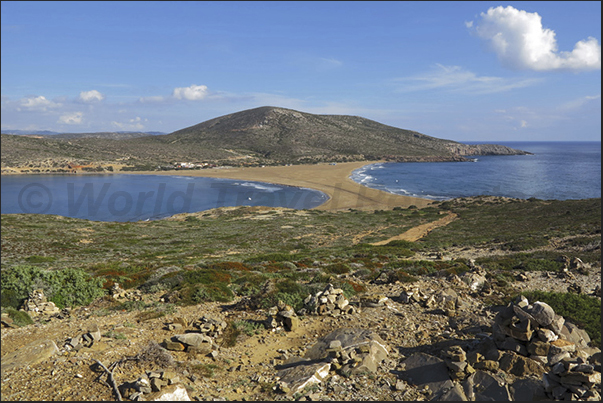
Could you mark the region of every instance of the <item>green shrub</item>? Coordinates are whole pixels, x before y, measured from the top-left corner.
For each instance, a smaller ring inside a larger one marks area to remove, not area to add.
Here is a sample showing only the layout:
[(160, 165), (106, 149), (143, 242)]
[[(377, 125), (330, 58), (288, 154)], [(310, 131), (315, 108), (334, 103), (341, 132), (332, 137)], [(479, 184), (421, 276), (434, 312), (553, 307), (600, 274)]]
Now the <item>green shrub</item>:
[(262, 323), (257, 321), (247, 320), (238, 320), (232, 323), (233, 327), (246, 335), (251, 336), (261, 333), (264, 327)]
[(244, 263), (260, 263), (265, 261), (276, 262), (281, 262), (295, 260), (297, 260), (301, 257), (295, 254), (283, 253), (268, 253), (254, 256), (244, 260)]
[(349, 266), (343, 263), (334, 263), (325, 267), (324, 270), (326, 273), (339, 274), (344, 274), (349, 272), (350, 270)]
[(60, 308), (86, 305), (105, 294), (103, 287), (104, 280), (100, 278), (94, 278), (82, 269), (69, 268), (53, 271), (31, 266), (16, 266), (3, 271), (1, 279), (2, 306), (9, 306), (17, 309), (27, 297), (32, 290), (37, 289), (44, 290), (46, 297)]
[(404, 240), (395, 240), (388, 242), (385, 246), (395, 247), (399, 247), (403, 248), (410, 249), (414, 248), (416, 246), (413, 242)]
[(34, 323), (32, 319), (28, 313), (24, 311), (17, 310), (13, 308), (9, 308), (5, 310), (9, 315), (9, 317), (13, 320), (13, 324), (18, 325), (16, 326), (22, 327)]
[(56, 260), (56, 258), (52, 256), (40, 256), (34, 255), (26, 258), (24, 259), (29, 263), (39, 263), (52, 262)]

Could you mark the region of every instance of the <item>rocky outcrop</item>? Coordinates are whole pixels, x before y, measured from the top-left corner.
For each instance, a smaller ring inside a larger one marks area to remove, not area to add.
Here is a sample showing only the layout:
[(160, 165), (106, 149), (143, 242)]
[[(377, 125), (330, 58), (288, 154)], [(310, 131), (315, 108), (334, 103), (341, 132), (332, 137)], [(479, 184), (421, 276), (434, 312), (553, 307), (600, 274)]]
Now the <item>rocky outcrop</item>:
[(467, 156), (482, 155), (531, 155), (532, 153), (526, 151), (514, 149), (506, 146), (494, 144), (484, 144), (470, 145), (458, 143), (447, 145), (447, 149), (451, 152), (457, 155)]
[(369, 330), (362, 329), (342, 328), (334, 331), (319, 340), (311, 349), (307, 351), (303, 358), (293, 357), (283, 364), (277, 374), (280, 379), (279, 387), (281, 391), (288, 393), (295, 393), (310, 385), (320, 383), (332, 372), (348, 375), (363, 373), (375, 373), (380, 362), (389, 355), (387, 344), (375, 333)]

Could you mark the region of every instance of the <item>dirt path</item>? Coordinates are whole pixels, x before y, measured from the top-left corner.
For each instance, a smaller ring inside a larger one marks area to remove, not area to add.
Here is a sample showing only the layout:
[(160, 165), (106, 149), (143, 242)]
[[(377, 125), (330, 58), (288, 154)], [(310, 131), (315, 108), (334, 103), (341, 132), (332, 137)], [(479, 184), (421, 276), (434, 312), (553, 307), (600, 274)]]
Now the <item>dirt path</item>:
[(453, 213), (449, 213), (448, 215), (438, 220), (428, 223), (417, 226), (401, 234), (379, 242), (371, 243), (375, 246), (385, 245), (391, 241), (398, 240), (404, 240), (413, 242), (421, 238), (426, 235), (431, 231), (436, 228), (441, 227), (447, 225), (456, 219), (457, 215)]

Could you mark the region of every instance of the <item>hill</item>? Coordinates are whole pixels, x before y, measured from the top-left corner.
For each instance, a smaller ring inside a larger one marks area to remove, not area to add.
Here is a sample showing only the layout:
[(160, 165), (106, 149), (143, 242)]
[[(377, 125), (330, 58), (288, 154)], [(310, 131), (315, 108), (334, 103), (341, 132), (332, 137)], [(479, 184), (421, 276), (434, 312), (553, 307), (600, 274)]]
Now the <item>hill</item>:
[(498, 145), (468, 145), (449, 140), (440, 139), (409, 130), (389, 126), (357, 116), (333, 115), (316, 115), (288, 109), (267, 106), (243, 111), (215, 118), (196, 125), (163, 135), (148, 135), (144, 133), (105, 133), (20, 136), (2, 134), (2, 167), (25, 167), (46, 170), (51, 170), (70, 161), (79, 165), (96, 165), (119, 164), (142, 170), (156, 169), (180, 161), (213, 163), (217, 165), (256, 165), (342, 161), (386, 160), (399, 161), (448, 161), (463, 160), (465, 155), (504, 154), (527, 154), (526, 152)]
[(298, 160), (309, 159), (318, 157), (329, 158), (344, 156), (361, 159), (383, 159), (418, 160), (434, 158), (449, 159), (464, 155), (503, 154), (525, 154), (525, 152), (502, 146), (485, 145), (471, 146), (448, 140), (443, 140), (416, 132), (385, 125), (362, 117), (341, 115), (316, 115), (283, 108), (266, 106), (222, 116), (175, 132), (163, 137), (172, 143), (185, 143), (208, 147), (228, 148), (245, 153), (254, 153), (269, 159)]

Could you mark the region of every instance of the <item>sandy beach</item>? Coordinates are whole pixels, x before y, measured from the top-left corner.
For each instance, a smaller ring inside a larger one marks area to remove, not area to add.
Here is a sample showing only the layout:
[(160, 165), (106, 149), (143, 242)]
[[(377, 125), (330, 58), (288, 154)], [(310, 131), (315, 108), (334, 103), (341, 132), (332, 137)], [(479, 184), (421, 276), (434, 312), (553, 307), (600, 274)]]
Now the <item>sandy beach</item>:
[(308, 165), (276, 166), (236, 168), (219, 168), (196, 170), (119, 172), (131, 174), (176, 175), (244, 180), (265, 182), (275, 184), (309, 188), (321, 191), (329, 196), (329, 200), (315, 209), (334, 211), (351, 209), (366, 210), (392, 209), (394, 207), (407, 207), (414, 205), (420, 208), (425, 207), (434, 201), (427, 199), (397, 195), (366, 187), (353, 181), (349, 177), (354, 170), (371, 163), (376, 163), (381, 161), (358, 162), (340, 163), (333, 165), (327, 163)]

